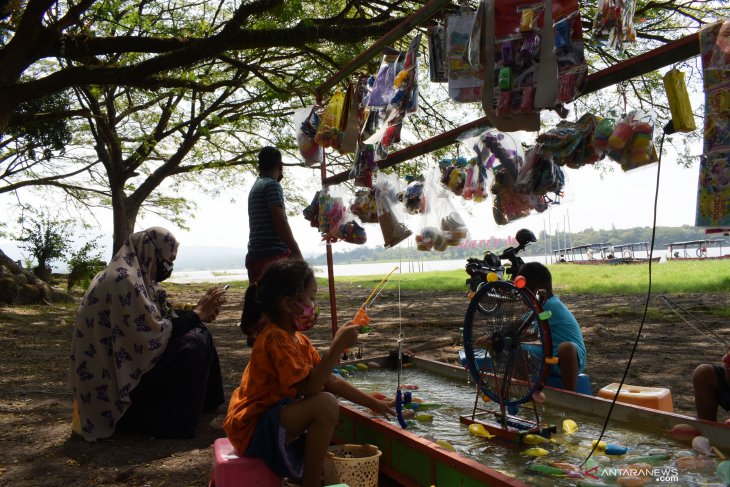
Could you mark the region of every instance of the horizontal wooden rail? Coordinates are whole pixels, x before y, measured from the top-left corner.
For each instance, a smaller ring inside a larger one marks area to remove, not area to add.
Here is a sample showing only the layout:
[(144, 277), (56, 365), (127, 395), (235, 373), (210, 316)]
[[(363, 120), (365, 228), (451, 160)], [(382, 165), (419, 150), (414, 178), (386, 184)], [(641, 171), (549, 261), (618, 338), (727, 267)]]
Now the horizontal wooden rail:
[[(700, 52), (699, 33), (695, 33), (637, 56), (592, 74), (588, 76), (582, 95), (593, 93), (617, 83), (631, 79), (648, 73), (660, 68), (697, 56)], [(397, 164), (448, 146), (454, 143), (460, 135), (469, 130), (478, 127), (490, 127), (491, 123), (486, 116), (390, 154), (377, 164), (380, 169), (391, 167)], [(333, 175), (323, 180), (323, 184), (330, 185), (342, 183), (348, 179), (349, 171), (345, 171)]]

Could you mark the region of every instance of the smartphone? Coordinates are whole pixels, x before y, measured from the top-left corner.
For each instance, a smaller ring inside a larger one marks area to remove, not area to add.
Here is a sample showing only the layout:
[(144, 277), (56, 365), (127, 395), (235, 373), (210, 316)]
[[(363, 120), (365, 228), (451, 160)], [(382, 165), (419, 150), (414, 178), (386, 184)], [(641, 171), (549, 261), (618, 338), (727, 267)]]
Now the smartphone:
[(227, 285), (223, 286), (223, 290), (226, 291), (230, 288), (230, 285), (229, 284), (225, 284)]

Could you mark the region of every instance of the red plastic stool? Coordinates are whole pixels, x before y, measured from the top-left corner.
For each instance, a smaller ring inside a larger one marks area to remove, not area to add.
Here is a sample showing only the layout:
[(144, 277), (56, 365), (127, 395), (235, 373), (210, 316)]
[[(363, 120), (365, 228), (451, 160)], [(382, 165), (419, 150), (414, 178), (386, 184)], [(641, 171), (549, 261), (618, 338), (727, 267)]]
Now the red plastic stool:
[(263, 461), (257, 458), (239, 457), (230, 442), (227, 438), (218, 438), (213, 445), (213, 465), (209, 487), (281, 487), (281, 478), (273, 473)]

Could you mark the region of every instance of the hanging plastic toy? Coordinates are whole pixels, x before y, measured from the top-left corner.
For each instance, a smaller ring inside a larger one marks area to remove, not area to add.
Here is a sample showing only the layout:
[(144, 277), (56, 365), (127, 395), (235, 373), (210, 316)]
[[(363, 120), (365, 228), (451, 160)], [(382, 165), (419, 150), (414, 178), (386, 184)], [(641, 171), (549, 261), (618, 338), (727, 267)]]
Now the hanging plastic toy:
[(623, 51), (623, 44), (626, 42), (634, 42), (636, 38), (633, 21), (636, 5), (635, 0), (599, 0), (597, 6), (596, 14), (593, 24), (593, 38), (606, 45), (619, 51)]

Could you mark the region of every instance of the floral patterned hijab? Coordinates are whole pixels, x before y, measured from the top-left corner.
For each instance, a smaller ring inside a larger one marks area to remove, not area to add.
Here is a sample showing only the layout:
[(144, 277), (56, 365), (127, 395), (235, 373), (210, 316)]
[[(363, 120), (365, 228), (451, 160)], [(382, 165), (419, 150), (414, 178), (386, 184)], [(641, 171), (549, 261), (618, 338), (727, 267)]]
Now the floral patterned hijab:
[(71, 355), (72, 368), (70, 373), (74, 399), (78, 408), (81, 428), (84, 438), (90, 441), (113, 435), (116, 424), (131, 404), (130, 393), (138, 384), (142, 375), (151, 369), (164, 351), (171, 336), (173, 311), (166, 305), (166, 294), (154, 280), (157, 273), (158, 260), (173, 262), (176, 256), (178, 243), (170, 232), (160, 227), (153, 227), (146, 230), (132, 234), (114, 256), (108, 266), (94, 277), (79, 307), (74, 332)]

